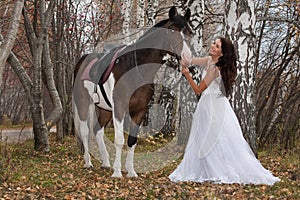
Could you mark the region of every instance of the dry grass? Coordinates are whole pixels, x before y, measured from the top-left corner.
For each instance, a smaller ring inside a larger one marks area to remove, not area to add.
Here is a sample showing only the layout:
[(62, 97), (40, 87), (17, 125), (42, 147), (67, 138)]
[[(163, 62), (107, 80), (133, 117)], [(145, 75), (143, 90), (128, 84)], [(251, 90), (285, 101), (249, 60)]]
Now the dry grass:
[(75, 137), (67, 137), (61, 142), (56, 142), (52, 134), (50, 138), (51, 146), (51, 152), (47, 154), (40, 153), (33, 150), (33, 141), (29, 140), (20, 144), (9, 144), (2, 142), (0, 147), (1, 152), (0, 159), (0, 197), (3, 199), (296, 199), (300, 199), (300, 181), (299, 177), (300, 171), (300, 151), (299, 147), (290, 151), (276, 150), (260, 152), (259, 157), (263, 165), (281, 179), (281, 182), (277, 183), (272, 186), (258, 185), (219, 184), (205, 183), (174, 183), (169, 181), (168, 176), (177, 166), (180, 160), (176, 160), (163, 169), (148, 173), (139, 174), (139, 178), (120, 178), (122, 179), (111, 178), (112, 171), (108, 170), (102, 169), (99, 162), (93, 158), (94, 169), (83, 169), (83, 157), (77, 144)]

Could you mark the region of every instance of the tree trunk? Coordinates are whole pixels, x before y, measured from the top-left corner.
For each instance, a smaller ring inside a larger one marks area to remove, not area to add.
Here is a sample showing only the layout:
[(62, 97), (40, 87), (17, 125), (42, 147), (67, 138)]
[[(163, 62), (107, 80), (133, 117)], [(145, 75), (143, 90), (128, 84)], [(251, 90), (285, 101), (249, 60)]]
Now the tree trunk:
[(229, 37), (233, 41), (237, 51), (237, 60), (238, 76), (237, 76), (235, 89), (232, 101), (233, 107), (239, 119), (244, 136), (255, 153), (257, 152), (256, 142), (255, 111), (255, 80), (254, 78), (256, 73), (254, 63), (255, 65), (255, 36), (254, 31), (256, 19), (254, 9), (254, 4), (253, 0), (232, 0), (234, 1), (225, 0), (225, 18), (224, 22), (225, 30), (225, 35)]
[(46, 39), (43, 50), (43, 74), (45, 75), (47, 88), (49, 92), (52, 102), (54, 106), (54, 109), (46, 120), (46, 124), (49, 130), (58, 121), (62, 114), (63, 109), (62, 108), (62, 104), (55, 83), (54, 79), (53, 66), (51, 60), (50, 51), (49, 46), (48, 35), (45, 36)]
[(145, 16), (145, 0), (138, 0), (137, 3), (137, 15), (136, 13), (137, 19), (137, 27), (140, 28), (144, 28), (145, 22), (144, 18)]
[[(32, 86), (30, 89), (30, 93), (29, 97), (31, 104), (31, 108), (33, 124), (33, 131), (35, 144), (34, 147), (35, 150), (48, 152), (49, 150), (48, 130), (45, 121), (43, 105), (42, 75), (42, 55), (45, 43), (48, 42), (46, 34), (48, 34), (48, 29), (52, 19), (54, 5), (55, 3), (54, 1), (50, 1), (46, 11), (45, 8), (45, 1), (41, 0), (36, 2), (36, 10), (34, 11), (39, 12), (40, 18), (36, 18), (39, 20), (39, 28), (33, 25), (38, 25), (37, 21), (32, 22), (29, 17), (26, 9), (27, 8), (23, 9), (24, 22), (27, 36), (31, 50), (33, 70), (32, 75)], [(49, 64), (47, 61), (45, 64)]]
[(204, 23), (204, 0), (199, 1), (192, 1), (194, 2), (190, 5), (191, 13), (193, 13), (191, 21), (191, 24), (194, 34), (192, 37), (191, 41), (192, 51), (194, 52), (193, 55), (197, 56), (201, 55), (204, 48), (203, 47), (203, 41)]
[(8, 61), (20, 80), (24, 88), (30, 103), (32, 120), (33, 120), (33, 126), (34, 140), (35, 144), (34, 145), (34, 149), (41, 151), (47, 152), (49, 151), (48, 130), (45, 124), (43, 110), (41, 94), (38, 87), (33, 87), (33, 83), (30, 78), (27, 74), (24, 68), (19, 61), (16, 56), (12, 53), (11, 53), (8, 59)]
[(50, 148), (49, 150), (48, 130), (47, 127), (45, 123), (43, 110), (44, 111), (42, 104), (42, 100), (38, 91), (36, 92), (37, 93), (33, 92), (33, 98), (35, 103), (31, 106), (32, 117), (33, 123), (34, 143), (34, 149), (38, 151), (49, 152)]
[(43, 107), (42, 88), (42, 60), (43, 42), (41, 38), (40, 38), (34, 43), (33, 48), (33, 76), (32, 81), (33, 83), (31, 91), (32, 96), (31, 94), (33, 104), (31, 104), (31, 108), (33, 124), (33, 129), (35, 144), (34, 149), (35, 147), (35, 150), (45, 151), (49, 151), (48, 130), (46, 125), (43, 111), (44, 111)]
[(148, 8), (146, 12), (147, 18), (147, 26), (150, 27), (154, 25), (155, 23), (155, 19), (157, 15), (158, 1), (159, 0), (148, 0)]
[(122, 11), (123, 13), (124, 19), (122, 27), (122, 31), (124, 36), (125, 36), (124, 41), (125, 44), (128, 44), (130, 42), (130, 38), (129, 37), (130, 33), (131, 17), (133, 4), (132, 0), (124, 0), (123, 5)]
[(21, 18), (22, 11), (24, 4), (24, 0), (16, 0), (14, 4), (14, 8), (12, 16), (10, 25), (8, 30), (7, 31), (6, 37), (3, 42), (2, 35), (1, 33), (0, 36), (0, 53), (1, 51), (0, 58), (0, 87), (2, 84), (2, 76), (4, 67), (8, 57), (9, 57), (11, 50), (13, 47), (15, 39), (17, 36), (19, 26), (20, 22), (20, 16)]
[[(178, 146), (185, 146), (188, 140), (190, 132), (191, 124), (194, 112), (197, 106), (198, 98), (193, 91), (186, 80), (183, 77), (179, 86), (180, 94), (179, 105), (181, 106), (179, 110), (180, 110), (180, 125), (178, 137)], [(181, 1), (181, 5), (184, 11), (188, 7), (190, 7), (192, 15), (191, 16), (191, 24), (193, 31), (195, 35), (191, 38), (191, 48), (193, 56), (199, 56), (201, 53), (201, 49), (203, 49), (203, 45), (202, 41), (203, 37), (203, 30), (204, 8), (204, 1)], [(190, 68), (193, 78), (198, 84), (201, 79), (201, 74), (198, 66), (194, 66)]]

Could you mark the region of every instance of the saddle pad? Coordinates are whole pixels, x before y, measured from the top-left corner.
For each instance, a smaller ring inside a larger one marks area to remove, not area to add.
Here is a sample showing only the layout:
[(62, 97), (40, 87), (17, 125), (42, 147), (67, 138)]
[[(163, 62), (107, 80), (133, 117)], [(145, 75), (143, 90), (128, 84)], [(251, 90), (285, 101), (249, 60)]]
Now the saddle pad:
[[(89, 59), (88, 64), (86, 68), (84, 70), (81, 77), (81, 80), (88, 80), (93, 82), (96, 84), (105, 82), (112, 69), (116, 59), (121, 50), (125, 47), (122, 46), (118, 46), (120, 47), (113, 48), (110, 52), (102, 53), (94, 53), (89, 55), (86, 59)], [(109, 70), (107, 69), (110, 68)]]
[(105, 54), (102, 53), (98, 54), (92, 53), (94, 54), (90, 54), (84, 59), (87, 60), (88, 64), (85, 69), (84, 69), (80, 78), (82, 80), (88, 80), (94, 82), (90, 76), (90, 73), (91, 69), (96, 62)]

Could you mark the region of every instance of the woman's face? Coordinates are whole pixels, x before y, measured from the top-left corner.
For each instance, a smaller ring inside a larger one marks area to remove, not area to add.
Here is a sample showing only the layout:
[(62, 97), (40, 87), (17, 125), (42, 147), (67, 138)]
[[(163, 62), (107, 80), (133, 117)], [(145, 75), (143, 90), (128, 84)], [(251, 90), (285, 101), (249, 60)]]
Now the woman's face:
[(213, 56), (218, 57), (222, 56), (221, 40), (220, 39), (216, 39), (211, 45), (209, 52), (210, 56)]

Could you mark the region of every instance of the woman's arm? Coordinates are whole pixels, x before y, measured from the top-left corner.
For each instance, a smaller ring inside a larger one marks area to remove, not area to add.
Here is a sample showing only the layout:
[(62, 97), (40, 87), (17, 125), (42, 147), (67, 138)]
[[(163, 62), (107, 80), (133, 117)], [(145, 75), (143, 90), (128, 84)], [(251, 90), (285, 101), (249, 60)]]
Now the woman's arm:
[(211, 56), (207, 56), (205, 57), (195, 57), (191, 59), (190, 65), (193, 65), (206, 66), (208, 61), (210, 57)]
[(187, 56), (186, 57), (183, 53), (182, 58), (180, 62), (181, 66), (186, 67), (190, 66), (188, 65), (193, 65), (206, 66), (208, 61), (210, 58), (210, 56), (202, 57), (198, 57), (190, 58), (190, 60)]
[(202, 81), (201, 81), (199, 85), (197, 85), (195, 81), (192, 78), (189, 72), (189, 69), (185, 67), (183, 67), (182, 70), (183, 75), (185, 76), (194, 92), (196, 93), (194, 94), (200, 95), (211, 83), (214, 79), (220, 75), (219, 70), (215, 67), (208, 70), (206, 75)]

